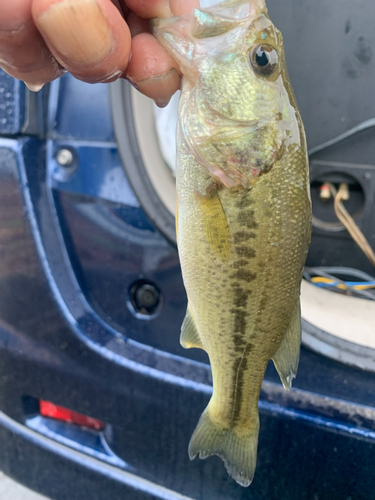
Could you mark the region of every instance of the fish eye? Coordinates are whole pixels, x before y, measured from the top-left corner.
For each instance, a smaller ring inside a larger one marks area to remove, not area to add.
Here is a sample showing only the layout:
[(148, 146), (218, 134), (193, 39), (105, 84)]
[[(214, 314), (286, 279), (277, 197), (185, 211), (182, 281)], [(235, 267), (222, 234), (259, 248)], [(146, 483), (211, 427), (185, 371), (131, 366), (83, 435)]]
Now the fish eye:
[(276, 71), (278, 64), (278, 56), (276, 50), (272, 46), (265, 44), (261, 44), (263, 45), (258, 45), (251, 49), (250, 56), (250, 61), (255, 71), (260, 74), (266, 76), (270, 75)]

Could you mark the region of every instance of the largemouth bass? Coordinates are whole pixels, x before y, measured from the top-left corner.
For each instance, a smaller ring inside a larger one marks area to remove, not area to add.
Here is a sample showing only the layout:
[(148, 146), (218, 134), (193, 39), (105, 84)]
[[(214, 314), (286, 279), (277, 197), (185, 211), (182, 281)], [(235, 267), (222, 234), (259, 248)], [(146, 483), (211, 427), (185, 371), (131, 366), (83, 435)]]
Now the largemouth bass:
[(177, 238), (182, 271), (188, 298), (188, 308), (181, 332), (181, 343), (185, 348), (203, 348), (209, 356), (213, 379), (213, 395), (192, 436), (188, 456), (204, 458), (216, 454), (222, 458), (229, 474), (242, 486), (249, 486), (254, 476), (259, 428), (258, 399), (267, 363), (272, 358), (285, 389), (289, 389), (297, 371), (301, 336), (300, 301), (300, 284), (310, 236), (311, 214), (306, 139), (301, 119), (286, 69), (282, 36), (270, 20), (264, 0), (231, 0), (205, 10), (195, 10), (189, 15), (152, 22), (154, 34), (179, 62), (183, 76), (182, 92), (179, 107), (177, 185)]

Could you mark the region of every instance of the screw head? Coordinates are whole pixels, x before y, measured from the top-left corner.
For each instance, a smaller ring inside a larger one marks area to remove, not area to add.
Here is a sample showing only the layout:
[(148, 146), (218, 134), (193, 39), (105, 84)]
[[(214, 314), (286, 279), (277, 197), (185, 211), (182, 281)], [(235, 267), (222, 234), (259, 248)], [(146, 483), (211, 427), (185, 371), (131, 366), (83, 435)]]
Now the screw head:
[(145, 315), (153, 315), (157, 310), (161, 302), (161, 293), (152, 283), (139, 282), (132, 286), (130, 292), (132, 305), (136, 312)]
[(367, 171), (364, 175), (364, 179), (367, 181), (369, 181), (371, 178), (371, 174), (368, 172)]
[(56, 159), (60, 166), (67, 167), (71, 165), (73, 161), (74, 157), (73, 158), (73, 153), (68, 149), (62, 148), (64, 149), (61, 149), (57, 152)]
[(150, 308), (154, 308), (157, 303), (159, 299), (159, 293), (154, 286), (148, 284), (144, 284), (137, 289), (135, 294), (135, 298), (137, 305), (138, 303), (141, 307)]

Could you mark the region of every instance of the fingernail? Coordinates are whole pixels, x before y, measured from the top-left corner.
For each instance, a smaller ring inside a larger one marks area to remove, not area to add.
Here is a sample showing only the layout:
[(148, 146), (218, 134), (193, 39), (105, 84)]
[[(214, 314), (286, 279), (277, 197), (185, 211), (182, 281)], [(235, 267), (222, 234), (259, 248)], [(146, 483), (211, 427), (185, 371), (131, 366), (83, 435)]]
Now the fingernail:
[(137, 87), (140, 92), (155, 100), (156, 104), (160, 107), (165, 107), (169, 102), (172, 95), (180, 88), (180, 77), (176, 69), (172, 69), (164, 75), (152, 77), (141, 81), (136, 82)]
[(112, 48), (112, 42), (110, 28), (107, 20), (104, 16), (99, 6), (95, 0), (64, 0), (52, 5), (49, 9), (41, 14), (37, 20), (38, 27), (49, 42), (63, 58), (68, 60), (74, 63), (91, 65), (101, 62), (110, 52)]
[(134, 88), (137, 90), (139, 90), (139, 88), (137, 84), (131, 77), (127, 76), (125, 78), (133, 87)]
[(121, 70), (117, 70), (108, 74), (101, 78), (101, 83), (111, 83), (117, 80), (122, 76), (123, 72)]
[(172, 17), (173, 15), (172, 9), (171, 9), (170, 5), (170, 1), (163, 2), (165, 3), (160, 2), (158, 16), (161, 17)]
[(169, 103), (171, 98), (165, 99), (156, 99), (155, 97), (154, 101), (156, 105), (160, 108), (165, 108)]
[(39, 92), (44, 86), (44, 84), (36, 84), (25, 82), (24, 83), (30, 91), (35, 92)]
[(199, 0), (170, 0), (170, 8), (173, 13), (174, 16), (188, 14), (193, 11), (194, 8), (199, 8), (200, 4)]

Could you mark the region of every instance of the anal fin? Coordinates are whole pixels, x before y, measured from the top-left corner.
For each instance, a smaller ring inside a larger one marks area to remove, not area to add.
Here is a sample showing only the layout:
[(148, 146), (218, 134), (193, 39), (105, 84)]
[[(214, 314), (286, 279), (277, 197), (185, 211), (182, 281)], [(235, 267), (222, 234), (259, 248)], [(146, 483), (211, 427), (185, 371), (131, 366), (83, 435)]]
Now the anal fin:
[(293, 378), (295, 378), (297, 371), (300, 353), (301, 335), (301, 316), (300, 299), (298, 299), (292, 314), (290, 322), (283, 339), (276, 354), (274, 355), (273, 360), (276, 370), (277, 370), (284, 388), (288, 391), (291, 387)]
[(191, 348), (200, 348), (204, 350), (204, 347), (201, 340), (193, 318), (190, 312), (189, 308), (187, 308), (186, 315), (182, 324), (181, 331), (180, 342), (182, 346), (186, 349)]

